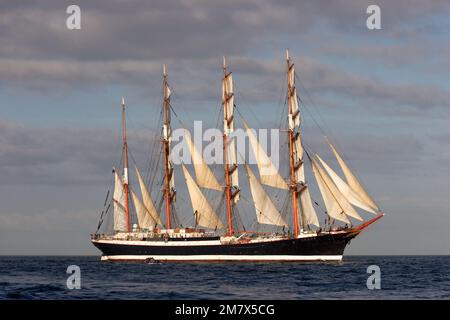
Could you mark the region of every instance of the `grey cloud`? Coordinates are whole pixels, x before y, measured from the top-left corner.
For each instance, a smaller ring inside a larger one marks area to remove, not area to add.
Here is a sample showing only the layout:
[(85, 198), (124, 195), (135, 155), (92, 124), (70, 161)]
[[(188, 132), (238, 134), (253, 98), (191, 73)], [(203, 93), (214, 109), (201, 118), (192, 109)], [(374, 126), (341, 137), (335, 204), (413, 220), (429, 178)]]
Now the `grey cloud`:
[[(9, 85), (17, 87), (25, 85), (33, 89), (46, 91), (58, 89), (71, 90), (78, 87), (88, 89), (93, 86), (120, 85), (132, 85), (147, 96), (159, 96), (161, 91), (161, 71), (162, 61), (141, 62), (137, 61), (111, 61), (107, 62), (93, 61), (88, 62), (72, 61), (48, 61), (0, 59), (0, 68), (3, 86)], [(435, 107), (448, 107), (450, 103), (450, 93), (442, 87), (411, 82), (401, 83), (389, 83), (385, 80), (358, 75), (337, 67), (325, 64), (310, 58), (298, 58), (297, 71), (301, 80), (309, 90), (317, 95), (320, 99), (330, 94), (357, 100), (357, 104), (368, 106), (390, 112), (395, 110), (403, 114), (408, 107), (424, 109)], [(234, 55), (228, 60), (235, 75), (236, 84), (248, 102), (275, 101), (280, 98), (280, 92), (285, 80), (283, 73), (285, 69), (282, 57), (277, 61), (246, 58)], [(175, 84), (174, 89), (183, 99), (218, 100), (220, 93), (220, 58), (208, 59), (203, 62), (175, 61), (169, 65), (170, 81)]]
[[(187, 1), (135, 1), (133, 7), (126, 1), (79, 1), (82, 11), (82, 31), (70, 31), (65, 28), (65, 9), (69, 2), (56, 3), (42, 0), (31, 6), (22, 1), (3, 3), (0, 18), (2, 45), (0, 49), (0, 86), (48, 91), (85, 89), (113, 84), (135, 87), (145, 96), (160, 94), (161, 80), (161, 64), (167, 63), (177, 92), (185, 99), (216, 100), (220, 93), (221, 59), (222, 54), (230, 56), (230, 66), (240, 81), (236, 84), (250, 101), (277, 101), (284, 77), (283, 47), (272, 51), (276, 59), (252, 55), (262, 48), (283, 43), (300, 42), (305, 37), (320, 39), (324, 32), (316, 30), (324, 28), (333, 34), (343, 29), (351, 33), (364, 28), (365, 10), (369, 1), (318, 1), (310, 2), (288, 1)], [(300, 75), (306, 86), (323, 97), (331, 94), (347, 98), (356, 97), (361, 104), (373, 106), (384, 105), (388, 108), (449, 106), (450, 93), (439, 86), (426, 86), (415, 83), (390, 83), (385, 79), (375, 79), (343, 70), (306, 57), (297, 59)], [(402, 25), (449, 10), (448, 3), (444, 1), (425, 3), (421, 1), (379, 1), (387, 29), (391, 29), (389, 24)], [(376, 50), (356, 47), (354, 55), (369, 59), (375, 56), (388, 63), (397, 62), (409, 52), (405, 60), (423, 58), (423, 49), (410, 43)], [(340, 47), (324, 46), (319, 52), (345, 55), (344, 44)], [(389, 33), (383, 33), (382, 37), (389, 38)]]
[[(356, 135), (347, 133), (339, 136), (331, 136), (330, 138), (340, 154), (348, 161), (349, 165), (358, 172), (363, 172), (364, 176), (371, 175), (379, 176), (399, 177), (408, 176), (414, 173), (420, 172), (419, 168), (422, 168), (425, 162), (431, 163), (434, 160), (429, 159), (430, 152), (425, 141), (410, 135), (398, 133), (387, 139), (382, 134), (370, 133), (359, 133)], [(313, 134), (309, 131), (303, 135), (303, 140), (307, 145), (307, 150), (317, 153), (336, 167), (337, 163), (329, 147), (321, 134)]]
[[(9, 2), (3, 5), (0, 22), (2, 29), (2, 45), (0, 56), (14, 56), (31, 59), (64, 59), (99, 60), (176, 58), (203, 59), (224, 54), (241, 54), (252, 49), (260, 43), (262, 37), (281, 36), (297, 39), (318, 27), (335, 28), (349, 32), (365, 33), (366, 8), (371, 1), (355, 1), (351, 0), (302, 2), (298, 1), (193, 1), (181, 0), (177, 1), (137, 1), (131, 2), (115, 1), (79, 1), (82, 11), (82, 31), (68, 31), (65, 27), (65, 9), (70, 2), (38, 1), (33, 7), (22, 2)], [(386, 29), (390, 30), (392, 25), (401, 25), (405, 21), (435, 14), (449, 9), (447, 1), (435, 1), (431, 3), (420, 1), (378, 1), (387, 25)]]
[(342, 69), (325, 65), (311, 59), (305, 59), (300, 63), (304, 72), (305, 81), (313, 90), (320, 91), (329, 91), (349, 97), (356, 97), (363, 101), (365, 99), (375, 101), (377, 106), (382, 107), (383, 103), (388, 103), (388, 107), (397, 107), (412, 106), (420, 108), (441, 107), (446, 107), (450, 105), (450, 92), (438, 86), (424, 85), (412, 82), (406, 83), (388, 83), (382, 79), (373, 79), (354, 74)]
[[(118, 165), (120, 158), (121, 147), (120, 132), (116, 132), (106, 129), (100, 129), (44, 128), (32, 128), (16, 123), (0, 121), (0, 174), (3, 178), (1, 183), (14, 184), (82, 184), (103, 183), (110, 178), (109, 172), (113, 165)], [(145, 154), (149, 152), (150, 144), (155, 135), (145, 130), (133, 131), (129, 134), (131, 146), (142, 146), (142, 148), (132, 148), (137, 161), (145, 160)]]

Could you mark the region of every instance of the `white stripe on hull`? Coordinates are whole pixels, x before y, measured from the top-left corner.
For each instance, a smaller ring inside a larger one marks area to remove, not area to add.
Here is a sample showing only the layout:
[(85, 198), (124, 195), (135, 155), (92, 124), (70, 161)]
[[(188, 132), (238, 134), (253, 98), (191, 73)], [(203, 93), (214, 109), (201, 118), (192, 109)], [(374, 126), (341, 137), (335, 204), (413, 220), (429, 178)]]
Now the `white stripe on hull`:
[(152, 255), (154, 256), (146, 255), (113, 255), (109, 256), (102, 256), (101, 261), (141, 261), (152, 258), (155, 260), (164, 262), (185, 261), (342, 261), (342, 255), (172, 255)]
[(220, 240), (216, 240), (190, 241), (167, 241), (169, 242), (161, 241), (152, 241), (134, 240), (136, 241), (128, 240), (92, 240), (93, 243), (115, 244), (117, 245), (140, 246), (150, 246), (148, 247), (155, 246), (161, 247), (174, 246), (180, 247), (187, 246), (204, 246), (217, 245), (221, 245)]

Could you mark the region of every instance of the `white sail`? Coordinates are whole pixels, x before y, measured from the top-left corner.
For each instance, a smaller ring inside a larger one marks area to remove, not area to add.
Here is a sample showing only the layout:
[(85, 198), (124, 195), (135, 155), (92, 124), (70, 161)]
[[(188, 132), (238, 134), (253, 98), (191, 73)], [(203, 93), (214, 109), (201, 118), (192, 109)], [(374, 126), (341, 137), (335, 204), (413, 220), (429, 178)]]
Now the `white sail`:
[[(231, 186), (237, 189), (239, 188), (238, 174), (237, 165), (237, 161), (236, 138), (232, 136), (234, 131), (234, 97), (233, 84), (232, 73), (230, 72), (224, 76), (222, 84), (222, 100), (224, 112), (224, 134), (227, 139), (226, 151), (227, 157), (227, 161), (230, 172), (230, 180)], [(237, 203), (239, 200), (239, 192), (233, 198), (234, 203)], [(226, 67), (226, 62), (224, 57), (224, 67)]]
[(281, 226), (286, 226), (286, 223), (277, 209), (252, 171), (248, 165), (245, 166), (249, 180), (251, 192), (254, 202), (257, 217), (257, 221), (262, 224), (267, 224)]
[(150, 229), (150, 228), (155, 226), (156, 225), (156, 221), (151, 217), (145, 206), (140, 200), (136, 194), (132, 191), (131, 192), (131, 196), (135, 207), (138, 220), (138, 224), (141, 229)]
[[(167, 119), (165, 119), (163, 126), (163, 138), (167, 143), (168, 147), (167, 154), (167, 170), (168, 170), (167, 174), (169, 178), (169, 189), (171, 196), (175, 191), (175, 187), (173, 171), (173, 165), (172, 160), (170, 155), (172, 139), (171, 117), (170, 106), (170, 100), (171, 92), (169, 84), (165, 80), (164, 93), (164, 99), (167, 104), (167, 110), (166, 115)], [(166, 77), (166, 69), (164, 64), (164, 74)], [(175, 198), (172, 200), (175, 201)]]
[(362, 209), (372, 213), (377, 214), (370, 206), (366, 205), (352, 189), (337, 175), (335, 171), (331, 169), (328, 165), (320, 156), (316, 155), (327, 172), (339, 190), (347, 199), (350, 203)]
[(114, 170), (115, 183), (113, 197), (114, 219), (114, 230), (116, 231), (123, 232), (127, 231), (127, 224), (125, 194), (122, 181), (118, 173)]
[(196, 220), (197, 225), (209, 228), (223, 228), (223, 224), (206, 198), (203, 194), (199, 187), (193, 179), (183, 163), (182, 167), (191, 200), (192, 205)]
[[(376, 211), (380, 211), (379, 207), (375, 203), (370, 196), (362, 186), (360, 182), (347, 165), (331, 143), (328, 141), (329, 144), (346, 178), (347, 182), (349, 186), (358, 196), (365, 204), (369, 206)], [(375, 213), (377, 212), (369, 211)]]
[(293, 63), (292, 63), (289, 68), (288, 73), (288, 82), (290, 86), (290, 90), (289, 99), (291, 99), (292, 111), (290, 115), (290, 123), (289, 123), (291, 130), (292, 128), (300, 126), (300, 115), (299, 111), (298, 100), (295, 84), (295, 68)]
[(303, 160), (304, 151), (301, 143), (300, 132), (300, 124), (301, 120), (297, 94), (295, 84), (295, 68), (293, 63), (290, 63), (288, 51), (287, 50), (286, 55), (289, 65), (288, 72), (288, 97), (290, 108), (288, 116), (288, 120), (289, 128), (292, 132), (293, 138), (293, 146), (292, 155), (295, 169), (294, 174), (296, 184), (297, 183), (305, 183), (305, 178)]
[(314, 158), (314, 162), (322, 178), (332, 195), (335, 200), (346, 215), (354, 218), (361, 221), (363, 220), (361, 217), (352, 206), (349, 202), (339, 190), (334, 183), (327, 174), (320, 166)]
[(327, 209), (327, 213), (331, 218), (350, 224), (350, 222), (347, 217), (344, 211), (336, 200), (334, 196), (330, 190), (324, 178), (325, 174), (318, 165), (314, 159), (311, 160), (313, 172), (315, 177), (324, 201), (326, 209)]
[(205, 162), (202, 156), (196, 147), (193, 141), (189, 135), (185, 135), (185, 136), (192, 160), (196, 177), (197, 183), (200, 187), (220, 191), (223, 189), (219, 183), (217, 179), (209, 167)]
[(261, 183), (275, 188), (283, 189), (287, 190), (288, 186), (284, 179), (280, 175), (278, 170), (275, 166), (262, 147), (258, 141), (253, 131), (250, 129), (245, 121), (243, 121), (244, 126), (246, 130), (252, 149), (256, 159), (257, 165), (259, 171)]
[(162, 225), (162, 220), (161, 222), (160, 216), (155, 207), (154, 203), (148, 190), (144, 182), (140, 172), (136, 166), (135, 168), (137, 177), (140, 188), (143, 204), (146, 210), (150, 216), (153, 222), (159, 225)]
[(302, 191), (300, 191), (299, 202), (300, 210), (302, 217), (302, 223), (304, 226), (309, 225), (315, 225), (320, 228), (320, 224), (312, 202), (310, 194), (309, 189), (306, 185)]

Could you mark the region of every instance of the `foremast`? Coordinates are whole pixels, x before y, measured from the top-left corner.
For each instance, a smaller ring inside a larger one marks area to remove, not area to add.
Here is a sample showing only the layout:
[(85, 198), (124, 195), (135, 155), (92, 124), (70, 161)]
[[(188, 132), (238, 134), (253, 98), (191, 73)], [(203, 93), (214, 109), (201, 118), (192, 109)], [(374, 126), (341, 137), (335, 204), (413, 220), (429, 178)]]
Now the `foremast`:
[(228, 235), (233, 236), (233, 219), (232, 215), (234, 206), (239, 200), (238, 171), (235, 139), (231, 135), (234, 130), (234, 98), (232, 73), (227, 70), (226, 58), (223, 56), (223, 71), (224, 77), (222, 83), (222, 98), (224, 122), (223, 139), (224, 161), (225, 192), (226, 196), (227, 217)]
[(123, 187), (125, 198), (126, 223), (127, 232), (130, 232), (130, 222), (129, 199), (129, 190), (128, 167), (128, 149), (127, 145), (126, 126), (126, 107), (124, 98), (122, 96), (122, 117), (123, 139), (123, 152), (124, 156), (123, 179)]
[(289, 130), (288, 128), (289, 136), (289, 156), (290, 178), (290, 183), (289, 188), (291, 193), (292, 203), (292, 209), (294, 229), (294, 237), (297, 238), (299, 234), (299, 224), (303, 225), (300, 214), (300, 222), (299, 217), (297, 204), (299, 176), (298, 171), (303, 164), (303, 160), (298, 153), (298, 148), (301, 148), (300, 139), (300, 116), (295, 86), (295, 74), (294, 65), (290, 59), (288, 50), (286, 50), (287, 74), (287, 95), (289, 106), (288, 120)]
[(172, 204), (174, 201), (176, 192), (174, 187), (173, 166), (171, 160), (170, 154), (171, 148), (171, 128), (170, 105), (170, 95), (171, 93), (167, 78), (166, 66), (164, 64), (163, 71), (163, 135), (162, 139), (164, 155), (164, 192), (166, 215), (166, 228), (169, 229), (171, 228), (171, 218)]

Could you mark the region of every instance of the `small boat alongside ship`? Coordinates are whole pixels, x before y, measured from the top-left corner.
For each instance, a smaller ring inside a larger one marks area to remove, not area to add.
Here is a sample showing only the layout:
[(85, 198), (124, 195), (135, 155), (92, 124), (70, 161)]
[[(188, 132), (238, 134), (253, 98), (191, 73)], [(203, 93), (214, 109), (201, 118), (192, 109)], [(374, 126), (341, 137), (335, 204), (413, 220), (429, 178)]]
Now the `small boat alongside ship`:
[[(121, 169), (114, 169), (114, 192), (108, 193), (96, 233), (91, 235), (91, 242), (102, 252), (102, 261), (139, 261), (147, 263), (207, 261), (279, 261), (292, 262), (321, 261), (341, 261), (346, 247), (351, 241), (370, 225), (381, 218), (384, 214), (329, 139), (325, 140), (346, 178), (342, 178), (323, 159), (302, 143), (300, 131), (301, 119), (301, 105), (295, 84), (296, 76), (294, 64), (286, 51), (286, 73), (287, 83), (286, 100), (287, 116), (281, 129), (286, 135), (288, 173), (285, 177), (272, 162), (254, 132), (236, 109), (233, 78), (224, 57), (223, 67), (221, 116), (223, 120), (222, 132), (223, 160), (221, 164), (223, 177), (219, 179), (204, 159), (194, 142), (188, 137), (186, 141), (193, 164), (194, 176), (184, 162), (180, 166), (183, 173), (192, 211), (179, 212), (176, 205), (175, 170), (171, 152), (173, 108), (171, 104), (171, 91), (165, 66), (163, 70), (163, 102), (161, 112), (162, 128), (158, 151), (153, 153), (146, 180), (136, 165), (134, 169), (136, 183), (131, 186), (126, 128), (126, 104), (122, 98), (122, 117), (123, 149)], [(240, 164), (234, 137), (236, 115), (240, 115), (243, 127), (256, 160), (257, 175), (248, 163)], [(248, 199), (240, 185), (239, 169), (244, 169), (253, 209), (242, 212), (237, 209), (242, 198)], [(269, 232), (247, 230), (240, 220), (239, 214), (253, 214), (255, 226), (270, 226), (274, 229)], [(305, 173), (308, 162), (322, 198), (323, 207), (311, 197), (311, 187)], [(192, 227), (183, 227), (178, 217), (183, 213), (192, 218)], [(268, 189), (282, 193), (282, 208), (273, 200)], [(112, 230), (100, 232), (101, 227), (106, 228), (104, 221), (112, 215)], [(320, 225), (317, 213), (320, 209), (324, 214), (325, 224)], [(364, 220), (356, 208), (374, 216)], [(211, 194), (220, 201), (214, 206)], [(140, 190), (140, 196), (135, 192), (134, 185)], [(154, 177), (161, 173), (160, 181)], [(361, 221), (356, 226), (354, 221)]]

